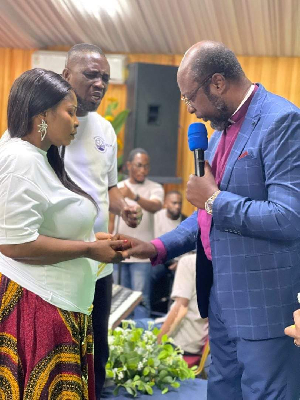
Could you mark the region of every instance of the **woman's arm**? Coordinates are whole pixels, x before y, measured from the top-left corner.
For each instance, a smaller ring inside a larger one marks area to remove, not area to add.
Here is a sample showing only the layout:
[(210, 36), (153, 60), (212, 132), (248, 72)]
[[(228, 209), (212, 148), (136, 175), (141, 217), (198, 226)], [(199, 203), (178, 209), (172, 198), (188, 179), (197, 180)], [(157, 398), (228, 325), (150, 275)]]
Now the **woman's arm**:
[(19, 244), (14, 244), (0, 245), (0, 251), (5, 256), (26, 264), (38, 265), (55, 264), (61, 262), (83, 257), (90, 258), (97, 261), (107, 263), (114, 262), (119, 263), (123, 258), (120, 251), (125, 249), (127, 241), (121, 240), (99, 240), (92, 242), (77, 241), (58, 239), (45, 236), (39, 235), (37, 239), (31, 242)]

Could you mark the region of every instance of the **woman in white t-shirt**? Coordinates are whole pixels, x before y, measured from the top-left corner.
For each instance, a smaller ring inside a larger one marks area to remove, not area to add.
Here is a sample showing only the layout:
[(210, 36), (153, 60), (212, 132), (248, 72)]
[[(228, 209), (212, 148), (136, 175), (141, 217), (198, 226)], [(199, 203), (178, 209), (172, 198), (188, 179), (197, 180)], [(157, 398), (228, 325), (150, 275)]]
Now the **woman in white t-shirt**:
[[(120, 251), (124, 241), (96, 240), (93, 230), (94, 221), (97, 214), (97, 207), (92, 198), (72, 182), (64, 170), (63, 160), (59, 157), (58, 146), (68, 146), (75, 135), (78, 122), (76, 117), (77, 99), (70, 85), (60, 75), (41, 69), (33, 69), (22, 74), (13, 84), (8, 101), (8, 130), (0, 140), (0, 380), (0, 397), (35, 399), (66, 398), (94, 399), (93, 342), (90, 326), (90, 317), (99, 262), (119, 262), (122, 258)], [(98, 239), (109, 237), (99, 234)]]

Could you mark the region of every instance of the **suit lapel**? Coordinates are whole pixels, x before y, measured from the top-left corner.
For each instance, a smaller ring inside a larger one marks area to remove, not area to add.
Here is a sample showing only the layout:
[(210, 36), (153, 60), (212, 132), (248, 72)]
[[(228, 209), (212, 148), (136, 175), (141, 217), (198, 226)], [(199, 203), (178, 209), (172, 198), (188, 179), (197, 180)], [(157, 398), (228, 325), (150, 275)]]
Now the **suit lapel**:
[(209, 146), (207, 150), (205, 152), (205, 160), (209, 162), (210, 166), (211, 165), (217, 148), (222, 135), (222, 132), (218, 131), (215, 131), (209, 142)]
[(220, 186), (220, 190), (226, 190), (228, 186), (229, 182), (234, 166), (252, 134), (253, 131), (260, 118), (262, 104), (267, 93), (265, 89), (260, 85), (252, 100), (250, 104), (244, 121), (236, 139), (227, 161), (223, 177)]

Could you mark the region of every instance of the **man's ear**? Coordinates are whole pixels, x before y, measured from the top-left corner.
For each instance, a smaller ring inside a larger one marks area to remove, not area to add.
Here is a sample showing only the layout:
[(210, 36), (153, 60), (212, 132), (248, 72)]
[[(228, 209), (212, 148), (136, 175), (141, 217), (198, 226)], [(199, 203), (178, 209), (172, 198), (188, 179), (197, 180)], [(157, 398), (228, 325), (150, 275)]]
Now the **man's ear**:
[(212, 82), (211, 82), (214, 86), (216, 90), (220, 93), (223, 93), (224, 90), (226, 85), (226, 81), (223, 75), (219, 73), (215, 73), (212, 77)]
[(126, 162), (126, 167), (129, 172), (131, 167), (131, 162), (129, 161)]
[(70, 70), (68, 68), (64, 68), (63, 72), (62, 73), (63, 78), (67, 81), (69, 81), (70, 75)]

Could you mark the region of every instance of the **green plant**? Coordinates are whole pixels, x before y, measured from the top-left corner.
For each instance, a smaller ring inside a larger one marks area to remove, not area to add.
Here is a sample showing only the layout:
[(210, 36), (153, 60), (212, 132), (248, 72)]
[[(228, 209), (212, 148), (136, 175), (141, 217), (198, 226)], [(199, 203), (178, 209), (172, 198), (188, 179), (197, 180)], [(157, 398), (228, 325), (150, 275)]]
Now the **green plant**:
[(182, 381), (186, 379), (195, 378), (193, 369), (189, 369), (182, 356), (182, 350), (171, 345), (172, 340), (165, 335), (162, 338), (161, 344), (157, 344), (157, 336), (160, 331), (156, 328), (152, 329), (153, 324), (145, 331), (141, 328), (136, 328), (134, 321), (123, 321), (122, 328), (117, 328), (109, 333), (110, 356), (106, 368), (107, 378), (113, 379), (116, 386), (113, 395), (117, 395), (120, 387), (124, 387), (129, 394), (136, 397), (139, 391), (143, 393), (153, 394), (153, 386), (155, 385), (161, 390), (164, 395), (171, 387), (176, 388), (180, 387), (178, 380)]
[[(129, 113), (128, 108), (116, 114), (115, 110), (118, 108), (119, 104), (118, 100), (111, 97), (107, 99), (109, 103), (106, 108), (104, 115), (104, 118), (110, 122), (116, 134), (118, 136), (122, 128), (125, 123)], [(119, 181), (123, 179), (122, 169), (123, 163), (123, 156), (122, 152), (124, 147), (121, 139), (117, 136), (118, 155), (118, 170), (119, 174), (118, 179)]]

